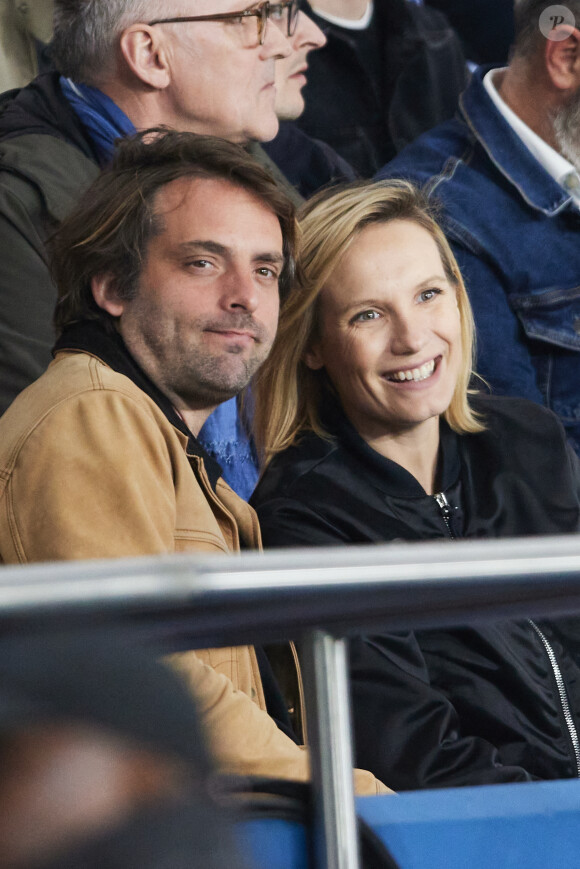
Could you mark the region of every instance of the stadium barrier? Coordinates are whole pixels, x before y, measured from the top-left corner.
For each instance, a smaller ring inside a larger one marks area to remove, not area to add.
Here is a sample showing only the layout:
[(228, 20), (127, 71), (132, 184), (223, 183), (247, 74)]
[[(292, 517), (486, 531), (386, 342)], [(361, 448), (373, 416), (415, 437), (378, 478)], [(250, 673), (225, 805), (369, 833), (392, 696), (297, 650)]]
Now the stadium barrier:
[(312, 755), (319, 865), (325, 869), (355, 869), (359, 866), (352, 775), (352, 749), (345, 640), (350, 632), (451, 626), (507, 617), (561, 616), (580, 611), (580, 539), (571, 536), (509, 540), (392, 544), (385, 546), (297, 550), (227, 556), (177, 555), (132, 559), (6, 567), (0, 572), (0, 621), (4, 630), (17, 630), (51, 622), (83, 624), (127, 621), (147, 639), (164, 643), (169, 650), (298, 639), (304, 650), (304, 674), (308, 732)]

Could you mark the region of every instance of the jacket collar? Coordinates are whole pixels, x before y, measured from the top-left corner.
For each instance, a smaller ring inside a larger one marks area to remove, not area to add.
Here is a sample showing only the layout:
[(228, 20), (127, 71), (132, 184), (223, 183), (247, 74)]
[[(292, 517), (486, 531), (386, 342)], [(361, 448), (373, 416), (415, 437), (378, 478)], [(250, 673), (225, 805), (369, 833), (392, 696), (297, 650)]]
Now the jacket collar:
[[(373, 14), (370, 25), (378, 27), (381, 33), (397, 39), (405, 36), (411, 22), (415, 25), (417, 13), (412, 3), (410, 6), (406, 0), (373, 0)], [(309, 17), (313, 18), (330, 40), (345, 44), (351, 47), (355, 46), (355, 42), (351, 35), (351, 31), (338, 25), (332, 24), (325, 18), (317, 14), (308, 1), (303, 0), (302, 8)], [(424, 10), (419, 10), (419, 15), (423, 15)]]
[(167, 418), (168, 422), (188, 438), (187, 454), (196, 456), (202, 459), (211, 484), (214, 490), (218, 479), (223, 474), (220, 465), (207, 453), (179, 415), (169, 400), (140, 367), (127, 349), (120, 335), (116, 332), (108, 333), (98, 320), (88, 320), (70, 325), (58, 339), (53, 349), (53, 355), (60, 351), (79, 351), (93, 355), (115, 371), (127, 377), (155, 403)]
[(494, 105), (483, 83), (484, 75), (495, 66), (490, 65), (477, 68), (469, 85), (460, 98), (459, 105), (465, 121), (493, 164), (504, 176), (511, 185), (515, 186), (522, 197), (531, 207), (549, 216), (553, 216), (572, 202), (572, 198), (549, 174), (538, 162)]
[[(405, 498), (425, 497), (425, 491), (413, 475), (396, 463), (383, 456), (367, 444), (347, 418), (339, 404), (330, 396), (325, 405), (322, 418), (325, 428), (339, 439), (350, 454), (356, 457), (372, 485), (389, 495)], [(440, 445), (437, 478), (437, 487), (439, 491), (447, 490), (456, 483), (460, 476), (461, 466), (457, 435), (451, 430), (445, 421), (441, 418), (440, 427)]]

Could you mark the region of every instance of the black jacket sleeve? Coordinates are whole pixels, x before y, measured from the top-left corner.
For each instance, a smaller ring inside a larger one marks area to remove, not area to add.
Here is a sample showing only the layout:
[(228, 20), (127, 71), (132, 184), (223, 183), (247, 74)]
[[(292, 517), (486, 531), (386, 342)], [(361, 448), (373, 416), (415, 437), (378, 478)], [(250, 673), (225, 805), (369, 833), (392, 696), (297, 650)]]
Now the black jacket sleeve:
[(370, 770), (396, 790), (404, 790), (527, 781), (534, 779), (523, 767), (503, 763), (497, 748), (487, 740), (463, 731), (460, 716), (450, 699), (437, 687), (432, 684), (428, 665), (415, 634), (410, 632), (352, 639), (351, 644), (351, 676), (356, 754), (356, 763)]
[(301, 501), (287, 498), (269, 499), (264, 505), (253, 502), (258, 515), (264, 548), (277, 548), (319, 546), (333, 546), (352, 542), (346, 533), (342, 533), (332, 522)]

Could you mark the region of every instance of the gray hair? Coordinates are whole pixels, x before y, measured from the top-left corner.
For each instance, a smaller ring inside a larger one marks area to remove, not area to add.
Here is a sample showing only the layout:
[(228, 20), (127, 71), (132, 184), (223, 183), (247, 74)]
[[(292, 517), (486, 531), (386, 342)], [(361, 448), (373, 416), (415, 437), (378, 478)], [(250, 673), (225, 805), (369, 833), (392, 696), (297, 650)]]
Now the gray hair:
[(78, 82), (95, 85), (110, 70), (115, 54), (117, 39), (126, 27), (135, 22), (151, 20), (161, 15), (168, 6), (161, 0), (55, 0), (54, 23), (54, 34), (51, 49), (52, 57), (57, 68), (62, 74)]
[[(527, 58), (534, 56), (539, 50), (543, 50), (546, 40), (540, 29), (540, 17), (545, 10), (554, 5), (553, 0), (515, 0), (514, 6), (515, 32), (514, 55)], [(576, 26), (580, 28), (580, 0), (564, 0), (559, 5), (563, 5), (573, 14), (576, 21)]]

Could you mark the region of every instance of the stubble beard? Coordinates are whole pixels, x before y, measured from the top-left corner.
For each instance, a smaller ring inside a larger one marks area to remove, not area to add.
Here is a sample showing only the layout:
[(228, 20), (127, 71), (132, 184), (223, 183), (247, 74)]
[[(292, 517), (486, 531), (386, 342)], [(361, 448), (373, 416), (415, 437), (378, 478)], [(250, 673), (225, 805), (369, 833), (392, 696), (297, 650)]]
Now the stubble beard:
[[(192, 340), (190, 328), (182, 335), (174, 334), (169, 354), (165, 355), (164, 366), (164, 378), (172, 394), (179, 397), (189, 407), (199, 409), (214, 407), (239, 394), (249, 383), (270, 352), (273, 337), (263, 325), (255, 322), (251, 314), (241, 312), (217, 318), (206, 318), (196, 321), (194, 333), (198, 336), (198, 340)], [(206, 343), (203, 338), (204, 334), (214, 331), (246, 329), (255, 335), (253, 347), (249, 348), (245, 339), (238, 344), (234, 341), (221, 349), (213, 348), (211, 340)], [(167, 336), (163, 336), (160, 343), (167, 347)]]
[[(124, 331), (124, 338), (129, 350), (150, 377), (171, 401), (193, 410), (204, 410), (215, 407), (240, 393), (269, 354), (273, 337), (265, 326), (255, 321), (251, 314), (244, 312), (225, 314), (221, 317), (201, 318), (192, 323), (183, 323), (183, 329), (178, 325), (155, 320), (155, 311), (146, 308), (135, 312), (133, 326), (138, 326), (132, 335)], [(247, 341), (232, 342), (222, 348), (213, 346), (211, 340), (203, 340), (205, 332), (245, 329), (255, 335), (253, 347), (248, 347)]]
[(265, 359), (269, 351), (269, 346), (259, 345), (260, 352), (248, 357), (240, 359), (234, 365), (231, 357), (241, 356), (243, 348), (232, 347), (223, 353), (210, 355), (197, 349), (189, 352), (188, 356), (172, 374), (172, 392), (178, 395), (191, 407), (202, 409), (219, 405), (242, 392)]

